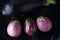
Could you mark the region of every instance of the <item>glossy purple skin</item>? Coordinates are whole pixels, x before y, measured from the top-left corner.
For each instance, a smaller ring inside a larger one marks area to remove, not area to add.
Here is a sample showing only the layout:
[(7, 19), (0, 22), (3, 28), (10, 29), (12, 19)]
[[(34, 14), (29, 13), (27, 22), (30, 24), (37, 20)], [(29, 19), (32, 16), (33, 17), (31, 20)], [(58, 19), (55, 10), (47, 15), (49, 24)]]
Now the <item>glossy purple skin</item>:
[(21, 33), (21, 28), (22, 30), (21, 25), (20, 23), (19, 25), (19, 23), (15, 21), (11, 21), (8, 25), (7, 30), (8, 35), (12, 37), (18, 37)]
[(40, 31), (45, 32), (51, 31), (50, 30), (52, 27), (52, 23), (50, 19), (46, 17), (42, 16), (38, 18), (37, 21), (37, 25)]
[(36, 30), (36, 25), (33, 20), (30, 19), (25, 21), (25, 25), (24, 30), (26, 34), (31, 36), (31, 35), (35, 34)]

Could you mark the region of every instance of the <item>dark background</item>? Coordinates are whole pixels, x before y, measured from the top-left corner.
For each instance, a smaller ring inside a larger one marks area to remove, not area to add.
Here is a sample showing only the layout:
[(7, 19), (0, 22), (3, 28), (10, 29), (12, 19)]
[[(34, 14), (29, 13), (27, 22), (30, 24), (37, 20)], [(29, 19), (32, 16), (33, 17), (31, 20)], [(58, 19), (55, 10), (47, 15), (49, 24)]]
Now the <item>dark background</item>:
[[(0, 40), (60, 40), (59, 38), (60, 38), (60, 1), (59, 0), (56, 0), (58, 2), (54, 5), (54, 4), (51, 4), (49, 6), (43, 6), (43, 2), (47, 0), (37, 0), (37, 1), (36, 0), (22, 0), (22, 1), (17, 0), (13, 2), (14, 1), (10, 2), (10, 0), (0, 0)], [(24, 32), (24, 22), (26, 18), (29, 18), (29, 17), (32, 18), (36, 22), (36, 20), (38, 16), (45, 16), (51, 19), (53, 26), (52, 29), (49, 32), (43, 33), (43, 32), (39, 31), (39, 29), (37, 31), (35, 35), (29, 36), (25, 34), (25, 32)], [(15, 17), (16, 19), (20, 20), (21, 23), (22, 25), (22, 32), (21, 35), (18, 37), (17, 38), (13, 38), (8, 35), (6, 29), (7, 30), (7, 25), (8, 25), (8, 23), (13, 19), (11, 17)], [(13, 3), (14, 8), (13, 8), (14, 9), (11, 15), (6, 16), (6, 15), (2, 15), (2, 10), (5, 3)], [(26, 8), (25, 10), (20, 10), (21, 7), (23, 7), (23, 5), (31, 3), (30, 4), (33, 4), (34, 5), (35, 3), (41, 4), (40, 5), (36, 7), (34, 6), (34, 8), (33, 9), (31, 9), (33, 7), (31, 6), (31, 8), (28, 8), (28, 9)], [(40, 2), (40, 3), (37, 2)], [(23, 15), (23, 16), (20, 16)], [(34, 3), (34, 4), (33, 4)], [(27, 10), (26, 9), (27, 9)]]

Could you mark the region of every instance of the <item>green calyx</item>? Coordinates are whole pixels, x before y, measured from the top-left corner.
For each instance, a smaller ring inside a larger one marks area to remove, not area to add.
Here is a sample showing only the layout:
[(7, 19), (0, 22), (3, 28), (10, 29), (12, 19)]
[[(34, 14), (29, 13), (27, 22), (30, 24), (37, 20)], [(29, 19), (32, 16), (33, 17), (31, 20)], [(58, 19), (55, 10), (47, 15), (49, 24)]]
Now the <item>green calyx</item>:
[(37, 17), (40, 18), (42, 18), (42, 16)]
[(47, 0), (44, 4), (45, 6), (49, 6), (51, 4), (56, 4), (56, 1), (54, 0)]
[(17, 23), (19, 23), (19, 20), (13, 20)]
[(27, 18), (25, 21), (33, 20), (31, 18)]
[(42, 16), (39, 16), (37, 19), (37, 20), (42, 18)]

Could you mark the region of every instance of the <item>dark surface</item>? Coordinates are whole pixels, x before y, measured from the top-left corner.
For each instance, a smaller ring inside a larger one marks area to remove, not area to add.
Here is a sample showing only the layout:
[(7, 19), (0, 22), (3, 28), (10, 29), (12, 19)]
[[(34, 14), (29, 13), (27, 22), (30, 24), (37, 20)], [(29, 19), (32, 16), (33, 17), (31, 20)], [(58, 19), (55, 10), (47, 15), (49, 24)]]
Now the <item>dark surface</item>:
[[(60, 1), (58, 0), (57, 0), (57, 4), (54, 5), (52, 4), (48, 6), (47, 7), (42, 5), (43, 3), (43, 1), (40, 2), (40, 6), (36, 7), (32, 9), (29, 9), (25, 11), (21, 11), (20, 8), (22, 5), (23, 4), (16, 3), (19, 1), (17, 0), (17, 2), (14, 1), (13, 4), (14, 2), (14, 10), (11, 15), (7, 16), (2, 15), (1, 10), (2, 12), (3, 5), (8, 2), (10, 1), (8, 0), (1, 0), (0, 3), (0, 40), (60, 40), (59, 37), (60, 39)], [(26, 18), (30, 17), (31, 18), (36, 22), (36, 20), (38, 16), (45, 16), (51, 19), (52, 23), (53, 23), (53, 27), (52, 28), (49, 32), (45, 33), (44, 33), (40, 31), (39, 32), (39, 28), (37, 31), (35, 35), (30, 36), (26, 35), (23, 28), (24, 28), (24, 22)], [(11, 38), (13, 37), (8, 36), (7, 31), (6, 33), (8, 23), (12, 20), (11, 19), (12, 16), (19, 20), (20, 20), (20, 21), (22, 25), (22, 32), (20, 36), (16, 38)], [(26, 2), (27, 5), (29, 2)], [(24, 1), (20, 2), (23, 3), (23, 2)], [(20, 16), (23, 15), (25, 16)], [(33, 0), (33, 2), (34, 2), (34, 1)], [(16, 4), (16, 5), (15, 6), (15, 4)], [(21, 6), (20, 7), (20, 5), (21, 5)]]

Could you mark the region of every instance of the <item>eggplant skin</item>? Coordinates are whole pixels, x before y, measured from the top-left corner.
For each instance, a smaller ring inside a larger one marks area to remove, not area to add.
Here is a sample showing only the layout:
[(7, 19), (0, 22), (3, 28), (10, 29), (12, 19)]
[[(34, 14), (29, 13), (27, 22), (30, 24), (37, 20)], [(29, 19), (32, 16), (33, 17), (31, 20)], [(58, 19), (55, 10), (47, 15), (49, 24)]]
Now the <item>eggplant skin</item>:
[(34, 8), (38, 7), (42, 5), (43, 5), (43, 4), (45, 0), (13, 0), (15, 1), (12, 0), (11, 1), (14, 5), (16, 8), (17, 9), (20, 11), (24, 11), (22, 12), (27, 11), (31, 11), (33, 7)]
[(7, 32), (9, 36), (14, 37), (18, 37), (21, 33), (21, 26), (18, 22), (14, 21), (12, 21), (8, 24), (7, 28)]
[(15, 4), (21, 4), (22, 5), (30, 3), (39, 2), (43, 3), (43, 2), (47, 0), (10, 0), (10, 2), (13, 2)]
[(34, 22), (34, 20), (33, 22), (30, 18), (30, 20), (26, 20), (25, 23), (25, 25), (24, 30), (26, 34), (30, 36), (34, 34), (35, 34), (36, 30), (36, 26)]
[(50, 30), (52, 27), (52, 23), (50, 19), (46, 17), (40, 16), (42, 17), (37, 18), (37, 25), (40, 31), (45, 32), (51, 31)]

